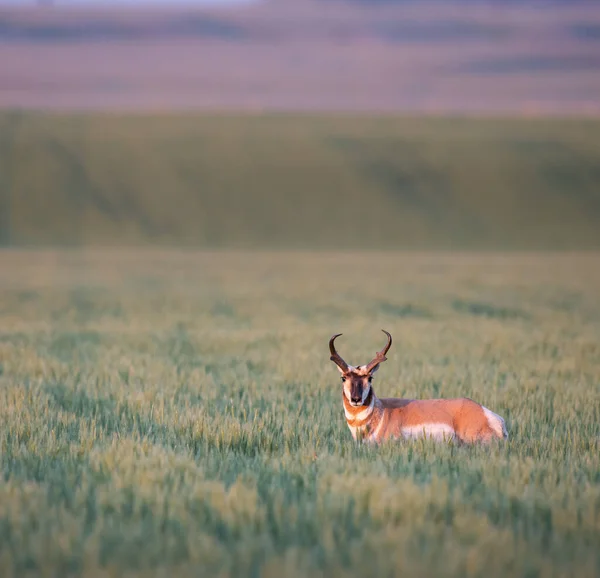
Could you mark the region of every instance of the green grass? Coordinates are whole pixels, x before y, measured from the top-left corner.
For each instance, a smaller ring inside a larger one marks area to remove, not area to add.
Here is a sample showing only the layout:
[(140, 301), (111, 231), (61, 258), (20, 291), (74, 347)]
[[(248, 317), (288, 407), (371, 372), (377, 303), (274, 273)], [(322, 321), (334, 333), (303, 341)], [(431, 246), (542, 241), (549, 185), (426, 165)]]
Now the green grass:
[[(600, 568), (600, 255), (589, 254), (281, 253), (199, 253), (190, 251), (0, 251), (0, 576), (325, 576), (596, 577)], [(351, 363), (366, 362), (382, 344), (381, 327), (391, 331), (395, 342), (374, 382), (379, 396), (434, 397), (470, 396), (505, 417), (511, 437), (505, 445), (461, 447), (426, 441), (390, 443), (377, 448), (355, 445), (344, 421), (338, 372), (329, 360), (327, 341), (333, 332), (343, 332), (338, 350)]]
[(395, 248), (536, 249), (583, 249), (600, 248), (600, 119), (491, 119), (257, 115), (55, 115), (4, 113), (0, 115), (0, 243), (6, 245), (182, 245), (208, 248), (373, 249)]

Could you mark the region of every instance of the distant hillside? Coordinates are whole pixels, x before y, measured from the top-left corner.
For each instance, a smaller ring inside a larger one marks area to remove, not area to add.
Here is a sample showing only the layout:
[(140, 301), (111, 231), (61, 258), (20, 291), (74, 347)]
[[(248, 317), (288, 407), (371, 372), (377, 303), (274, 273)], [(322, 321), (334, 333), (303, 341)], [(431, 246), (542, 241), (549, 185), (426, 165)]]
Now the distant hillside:
[(341, 248), (437, 248), (562, 249), (600, 247), (600, 120), (470, 120), (447, 118), (272, 116), (207, 116), (185, 115), (143, 116), (108, 115), (55, 116), (9, 113), (0, 115), (0, 237), (3, 245), (57, 245), (171, 244), (210, 247)]

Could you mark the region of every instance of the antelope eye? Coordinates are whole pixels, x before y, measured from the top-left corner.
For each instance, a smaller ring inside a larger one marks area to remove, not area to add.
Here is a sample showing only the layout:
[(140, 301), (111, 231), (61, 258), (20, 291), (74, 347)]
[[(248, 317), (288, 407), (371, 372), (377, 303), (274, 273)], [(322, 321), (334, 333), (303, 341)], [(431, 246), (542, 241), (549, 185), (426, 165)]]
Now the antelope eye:
[(342, 376), (341, 379), (341, 380), (343, 383), (346, 379), (346, 377)]
[(368, 382), (371, 383), (373, 378), (371, 377), (373, 376), (369, 376), (368, 378)]

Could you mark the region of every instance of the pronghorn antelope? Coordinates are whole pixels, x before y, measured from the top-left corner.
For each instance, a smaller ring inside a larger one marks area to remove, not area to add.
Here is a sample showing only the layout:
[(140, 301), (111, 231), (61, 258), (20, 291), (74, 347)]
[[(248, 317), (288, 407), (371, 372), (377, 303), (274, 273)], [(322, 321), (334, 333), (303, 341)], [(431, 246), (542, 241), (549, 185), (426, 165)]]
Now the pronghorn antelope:
[(329, 343), (331, 359), (338, 367), (342, 375), (343, 389), (343, 403), (347, 423), (354, 439), (377, 442), (392, 438), (410, 438), (426, 436), (441, 440), (456, 440), (467, 443), (480, 442), (487, 442), (495, 438), (506, 439), (508, 435), (503, 418), (469, 398), (418, 400), (394, 398), (378, 398), (373, 390), (372, 383), (373, 374), (378, 370), (379, 364), (387, 359), (385, 356), (392, 344), (392, 337), (387, 331), (381, 330), (387, 335), (388, 341), (384, 348), (378, 352), (370, 363), (355, 367), (347, 364), (335, 350), (334, 340), (342, 334), (332, 336)]

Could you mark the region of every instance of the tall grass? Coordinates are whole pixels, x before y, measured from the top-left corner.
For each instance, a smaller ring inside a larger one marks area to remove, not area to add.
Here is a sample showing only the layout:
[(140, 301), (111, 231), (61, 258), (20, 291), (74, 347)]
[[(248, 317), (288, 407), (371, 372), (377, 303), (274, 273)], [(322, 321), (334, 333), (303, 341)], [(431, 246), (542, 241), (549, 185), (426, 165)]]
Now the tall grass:
[(599, 119), (493, 119), (247, 115), (49, 115), (12, 113), (0, 115), (0, 241), (5, 245), (112, 245), (167, 244), (220, 248), (375, 249), (400, 248), (571, 249), (600, 248), (600, 123)]
[[(597, 576), (600, 571), (600, 258), (595, 254), (523, 254), (519, 256), (416, 253), (361, 254), (199, 253), (180, 251), (50, 252), (7, 251), (0, 253), (0, 572), (1, 576), (473, 576)], [(510, 434), (507, 444), (470, 448), (425, 441), (390, 443), (377, 448), (355, 445), (344, 422), (338, 373), (328, 358), (327, 341), (333, 332), (343, 332), (338, 349), (349, 362), (365, 362), (382, 344), (381, 327), (391, 331), (395, 342), (375, 381), (381, 396), (472, 397), (506, 418)]]

